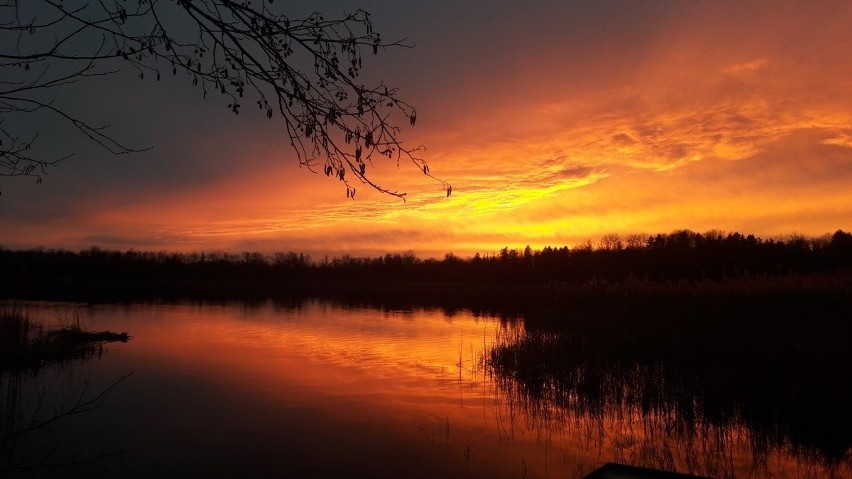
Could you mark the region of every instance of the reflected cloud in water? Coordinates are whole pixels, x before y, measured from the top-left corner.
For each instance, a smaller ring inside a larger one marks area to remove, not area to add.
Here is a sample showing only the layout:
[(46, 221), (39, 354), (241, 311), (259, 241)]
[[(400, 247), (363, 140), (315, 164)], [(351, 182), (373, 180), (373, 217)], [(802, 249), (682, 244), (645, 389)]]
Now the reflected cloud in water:
[[(438, 309), (389, 310), (335, 306), (318, 300), (288, 303), (94, 305), (84, 313), (98, 329), (133, 330), (134, 340), (116, 347), (96, 361), (79, 364), (76, 375), (101, 388), (130, 370), (135, 372), (97, 410), (54, 429), (53, 437), (93, 451), (120, 450), (124, 453), (62, 472), (69, 477), (235, 476), (338, 477), (457, 477), (462, 478), (581, 477), (610, 460), (693, 472), (718, 477), (807, 477), (834, 472), (838, 478), (850, 472), (848, 456), (827, 469), (824, 457), (810, 456), (753, 430), (743, 411), (711, 410), (717, 403), (700, 398), (683, 372), (637, 362), (599, 362), (559, 334), (531, 327), (528, 320), (503, 320), (456, 309), (450, 316)], [(538, 354), (514, 365), (525, 348)]]

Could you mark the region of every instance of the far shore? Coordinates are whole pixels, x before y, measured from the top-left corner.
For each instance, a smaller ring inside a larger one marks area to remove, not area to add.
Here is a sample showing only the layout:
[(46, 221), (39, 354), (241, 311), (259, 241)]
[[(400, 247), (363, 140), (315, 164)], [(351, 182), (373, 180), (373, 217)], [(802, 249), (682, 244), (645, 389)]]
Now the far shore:
[(230, 279), (217, 278), (197, 279), (40, 277), (16, 278), (0, 276), (0, 300), (11, 301), (19, 300), (70, 301), (97, 303), (109, 302), (188, 301), (302, 301), (315, 298), (341, 302), (346, 304), (395, 308), (428, 307), (522, 313), (532, 310), (574, 308), (611, 301), (617, 298), (639, 300), (660, 299), (670, 297), (711, 299), (720, 297), (760, 299), (772, 302), (792, 297), (805, 297), (839, 306), (852, 304), (852, 270), (827, 273), (740, 277), (717, 280), (705, 279), (670, 281), (656, 281), (630, 278), (622, 281), (593, 280), (582, 282), (514, 283), (420, 282), (388, 281)]

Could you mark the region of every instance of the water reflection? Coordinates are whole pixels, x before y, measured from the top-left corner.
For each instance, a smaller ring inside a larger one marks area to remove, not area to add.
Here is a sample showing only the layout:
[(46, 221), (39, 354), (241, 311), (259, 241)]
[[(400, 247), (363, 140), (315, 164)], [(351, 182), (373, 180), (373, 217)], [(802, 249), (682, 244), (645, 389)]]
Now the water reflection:
[[(549, 442), (561, 444), (570, 453), (595, 457), (610, 457), (615, 462), (722, 478), (749, 477), (852, 477), (852, 437), (850, 433), (848, 376), (843, 376), (845, 352), (829, 351), (842, 365), (837, 369), (820, 355), (818, 368), (799, 354), (792, 367), (809, 372), (807, 378), (798, 376), (779, 356), (789, 356), (789, 350), (767, 357), (764, 350), (757, 362), (726, 349), (724, 344), (715, 344), (718, 354), (696, 363), (681, 354), (649, 351), (649, 344), (637, 351), (612, 340), (613, 334), (597, 337), (586, 327), (583, 331), (566, 328), (535, 328), (508, 333), (491, 352), (491, 365), (510, 420), (547, 437)], [(691, 341), (688, 336), (679, 336), (679, 341)]]
[[(75, 465), (94, 463), (118, 452), (102, 450), (92, 452), (90, 440), (80, 444), (54, 432), (100, 408), (109, 393), (132, 374), (126, 374), (102, 389), (92, 389), (81, 366), (87, 362), (97, 362), (107, 350), (102, 341), (76, 341), (65, 347), (50, 342), (51, 349), (29, 343), (21, 347), (35, 352), (21, 354), (20, 350), (6, 354), (0, 364), (0, 476), (45, 477), (52, 470), (60, 470)], [(32, 323), (38, 334), (36, 341), (43, 341), (41, 322)], [(10, 328), (3, 332), (9, 335)]]
[(220, 477), (281, 475), (290, 477), (505, 477), (505, 462), (520, 470), (518, 454), (527, 444), (508, 445), (501, 455), (483, 422), (490, 414), (491, 393), (482, 368), (483, 350), (495, 339), (496, 320), (464, 314), (449, 318), (437, 310), (385, 311), (370, 309), (340, 309), (318, 301), (295, 305), (189, 304), (167, 305), (99, 305), (87, 309), (96, 328), (133, 330), (134, 340), (110, 351), (90, 373), (92, 381), (101, 383), (119, 371), (134, 370), (134, 379), (112, 393), (109, 401), (86, 421), (59, 432), (65, 437), (76, 437), (80, 442), (106, 440), (124, 454), (62, 472), (65, 477), (150, 477), (163, 476)]
[[(835, 454), (830, 464), (793, 442), (783, 426), (759, 428), (761, 414), (750, 412), (741, 398), (719, 380), (731, 371), (717, 369), (713, 380), (694, 368), (680, 370), (663, 363), (614, 360), (590, 348), (588, 334), (583, 340), (555, 331), (460, 310), (451, 316), (437, 309), (386, 310), (335, 306), (318, 300), (289, 303), (221, 304), (139, 304), (90, 306), (84, 311), (94, 328), (133, 331), (134, 341), (110, 348), (110, 353), (76, 368), (74, 377), (86, 377), (92, 390), (106, 387), (131, 369), (135, 376), (110, 393), (109, 400), (90, 414), (56, 428), (52, 436), (95, 452), (120, 450), (124, 453), (61, 471), (64, 477), (339, 477), (578, 478), (609, 461), (676, 469), (720, 477), (849, 477), (849, 457)], [(33, 451), (50, 452), (51, 444), (31, 443)], [(762, 411), (772, 402), (750, 403)], [(754, 430), (778, 430), (777, 437)], [(734, 398), (733, 407), (725, 406), (725, 397)]]

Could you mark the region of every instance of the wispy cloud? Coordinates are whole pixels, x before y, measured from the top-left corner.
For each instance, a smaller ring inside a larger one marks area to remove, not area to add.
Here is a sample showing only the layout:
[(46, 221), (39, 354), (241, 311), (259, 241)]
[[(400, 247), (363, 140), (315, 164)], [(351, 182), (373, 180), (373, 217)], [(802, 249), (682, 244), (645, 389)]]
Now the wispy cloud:
[[(852, 193), (852, 63), (850, 57), (852, 4), (832, 1), (806, 4), (722, 2), (627, 3), (616, 13), (593, 3), (577, 9), (573, 3), (556, 2), (522, 12), (512, 3), (490, 5), (488, 25), (464, 20), (483, 16), (476, 6), (407, 4), (414, 11), (428, 10), (428, 24), (401, 23), (425, 36), (403, 64), (383, 73), (405, 80), (418, 108), (418, 128), (404, 130), (412, 144), (424, 144), (432, 172), (453, 184), (453, 194), (447, 198), (436, 183), (404, 165), (374, 165), (378, 183), (408, 192), (406, 203), (377, 194), (359, 184), (357, 200), (346, 200), (339, 184), (292, 166), (292, 152), (271, 133), (244, 122), (219, 125), (212, 141), (159, 127), (172, 149), (155, 150), (142, 180), (111, 163), (89, 181), (12, 200), (5, 189), (0, 201), (0, 240), (7, 245), (89, 246), (194, 249), (288, 249), (314, 252), (376, 252), (412, 249), (421, 253), (493, 251), (503, 246), (561, 244), (594, 239), (602, 233), (713, 228), (771, 234), (795, 230), (815, 235), (841, 227), (852, 230)], [(522, 35), (506, 26), (541, 25)], [(165, 166), (180, 160), (179, 175)], [(211, 174), (192, 175), (211, 163)], [(175, 112), (184, 99), (173, 96)], [(157, 175), (165, 176), (159, 189)]]

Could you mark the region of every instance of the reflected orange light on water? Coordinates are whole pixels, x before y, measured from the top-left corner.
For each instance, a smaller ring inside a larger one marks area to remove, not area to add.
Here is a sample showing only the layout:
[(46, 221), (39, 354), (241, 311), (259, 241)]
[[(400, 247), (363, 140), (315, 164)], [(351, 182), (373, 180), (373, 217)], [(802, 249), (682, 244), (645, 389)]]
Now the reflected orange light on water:
[(374, 310), (343, 311), (313, 304), (293, 313), (297, 319), (282, 322), (279, 314), (264, 308), (241, 317), (228, 307), (211, 313), (208, 307), (202, 316), (195, 310), (182, 308), (169, 314), (168, 324), (141, 323), (130, 346), (162, 365), (181, 365), (218, 381), (295, 401), (303, 394), (305, 403), (342, 397), (359, 398), (383, 415), (392, 416), (413, 414), (436, 419), (446, 418), (448, 404), (481, 399), (487, 395), (482, 368), (483, 352), (494, 340), (498, 325), (492, 319), (475, 319), (467, 313), (449, 320), (439, 312), (380, 313)]
[[(134, 340), (121, 348), (134, 353), (152, 369), (167, 369), (242, 392), (253, 401), (271, 405), (269, 423), (275, 423), (276, 408), (303, 408), (318, 412), (323, 419), (316, 427), (369, 428), (388, 433), (398, 441), (415, 444), (432, 460), (479, 472), (472, 477), (506, 477), (506, 470), (521, 471), (524, 456), (531, 472), (536, 470), (537, 443), (524, 440), (494, 441), (497, 426), (491, 384), (482, 367), (484, 350), (492, 344), (499, 326), (494, 319), (474, 317), (466, 311), (449, 318), (437, 311), (381, 312), (374, 310), (342, 310), (311, 302), (298, 310), (276, 311), (270, 307), (242, 310), (231, 307), (173, 307), (158, 319), (133, 322)], [(105, 326), (109, 323), (99, 316), (98, 323)]]
[[(753, 477), (806, 478), (826, 472), (819, 460), (794, 455), (791, 450), (761, 449), (747, 429), (739, 426), (723, 428), (698, 421), (695, 428), (679, 429), (675, 412), (661, 409), (643, 413), (636, 405), (614, 403), (590, 410), (583, 396), (534, 399), (509, 377), (494, 375), (484, 362), (496, 341), (524, 334), (521, 324), (512, 325), (461, 311), (449, 317), (439, 310), (385, 311), (370, 309), (343, 309), (315, 301), (293, 308), (267, 304), (248, 306), (136, 306), (128, 313), (109, 307), (95, 307), (91, 316), (98, 328), (130, 329), (135, 339), (104, 356), (107, 361), (117, 358), (135, 369), (138, 377), (156, 376), (161, 371), (234, 392), (277, 428), (283, 426), (278, 415), (285, 410), (303, 410), (314, 418), (308, 427), (358, 440), (347, 433), (368, 430), (383, 434), (449, 467), (477, 472), (468, 477), (547, 477), (586, 473), (609, 460), (721, 477)], [(244, 414), (238, 411), (225, 411), (221, 414)]]

